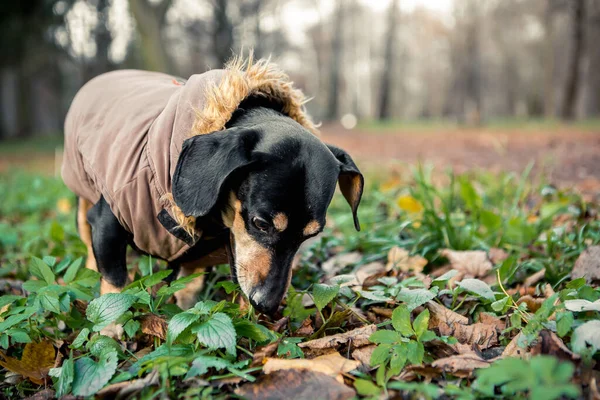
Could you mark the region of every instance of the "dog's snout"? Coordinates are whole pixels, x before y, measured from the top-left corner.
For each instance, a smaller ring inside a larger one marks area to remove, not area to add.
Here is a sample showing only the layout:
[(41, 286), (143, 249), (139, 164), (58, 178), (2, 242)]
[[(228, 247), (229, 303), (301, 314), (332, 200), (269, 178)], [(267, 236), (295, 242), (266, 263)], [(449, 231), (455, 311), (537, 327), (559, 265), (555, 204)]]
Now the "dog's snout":
[(255, 309), (262, 313), (269, 315), (273, 315), (277, 310), (281, 302), (281, 296), (265, 287), (259, 287), (254, 289), (251, 293), (249, 297), (250, 302)]

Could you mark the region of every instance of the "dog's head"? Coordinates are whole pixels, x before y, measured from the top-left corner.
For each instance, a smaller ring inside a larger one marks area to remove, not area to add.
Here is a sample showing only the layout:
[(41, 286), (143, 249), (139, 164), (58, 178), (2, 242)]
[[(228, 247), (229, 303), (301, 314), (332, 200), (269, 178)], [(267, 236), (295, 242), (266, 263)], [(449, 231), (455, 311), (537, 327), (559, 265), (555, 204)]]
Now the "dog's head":
[(351, 206), (356, 229), (360, 230), (357, 213), (363, 189), (363, 176), (349, 155), (341, 149), (326, 145), (291, 119), (264, 121), (249, 127), (235, 127), (205, 135), (196, 136), (185, 141), (173, 179), (173, 193), (175, 201), (184, 213), (199, 218), (217, 214), (230, 231), (228, 254), (232, 273), (255, 308), (262, 312), (271, 314), (276, 311), (290, 284), (292, 261), (301, 243), (322, 231), (326, 221), (326, 213), (338, 182), (342, 193)]

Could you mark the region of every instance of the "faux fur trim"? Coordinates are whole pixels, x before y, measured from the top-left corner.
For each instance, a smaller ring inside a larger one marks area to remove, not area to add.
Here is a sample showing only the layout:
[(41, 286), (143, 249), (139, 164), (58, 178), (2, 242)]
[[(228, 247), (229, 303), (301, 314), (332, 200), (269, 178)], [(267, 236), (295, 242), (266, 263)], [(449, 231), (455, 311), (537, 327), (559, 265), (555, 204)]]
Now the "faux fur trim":
[[(248, 58), (235, 57), (226, 64), (226, 75), (217, 83), (208, 87), (205, 97), (205, 103), (202, 109), (196, 111), (196, 119), (190, 136), (206, 134), (224, 129), (241, 102), (249, 96), (263, 96), (282, 105), (282, 111), (312, 133), (318, 136), (319, 132), (317, 128), (305, 111), (304, 104), (308, 101), (302, 92), (294, 87), (287, 74), (269, 59), (262, 59), (255, 61), (251, 52)], [(193, 236), (195, 227), (195, 217), (185, 215), (174, 202), (173, 197), (170, 193), (166, 196), (171, 205), (171, 211), (178, 224)]]

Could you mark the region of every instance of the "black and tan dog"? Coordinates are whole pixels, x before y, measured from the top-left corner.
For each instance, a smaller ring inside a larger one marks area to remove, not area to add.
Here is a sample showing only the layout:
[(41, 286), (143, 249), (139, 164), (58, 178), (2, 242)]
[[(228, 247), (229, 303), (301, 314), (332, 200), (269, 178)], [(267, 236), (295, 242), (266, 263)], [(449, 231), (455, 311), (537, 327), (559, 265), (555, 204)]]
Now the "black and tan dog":
[[(255, 308), (268, 314), (276, 311), (290, 284), (292, 261), (301, 243), (322, 231), (326, 221), (326, 212), (338, 183), (353, 212), (355, 225), (359, 229), (357, 212), (363, 189), (363, 177), (349, 155), (341, 149), (324, 144), (315, 134), (316, 130), (302, 109), (303, 95), (293, 88), (286, 75), (266, 61), (244, 63), (237, 61), (224, 69), (193, 76), (186, 82), (161, 74), (138, 71), (119, 71), (99, 76), (84, 86), (75, 99), (67, 117), (63, 179), (79, 197), (78, 224), (79, 232), (89, 251), (87, 266), (100, 271), (103, 277), (101, 293), (120, 291), (127, 282), (126, 245), (167, 261), (179, 278), (213, 265), (229, 262), (232, 275)], [(175, 296), (182, 309), (192, 306), (203, 283), (200, 278)]]

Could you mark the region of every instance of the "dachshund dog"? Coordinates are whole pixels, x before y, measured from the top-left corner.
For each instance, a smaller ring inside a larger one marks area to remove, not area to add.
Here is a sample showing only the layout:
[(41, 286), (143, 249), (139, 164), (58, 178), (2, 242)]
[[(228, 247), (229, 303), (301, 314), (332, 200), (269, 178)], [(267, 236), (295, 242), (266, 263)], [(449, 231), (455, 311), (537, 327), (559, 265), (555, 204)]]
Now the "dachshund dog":
[[(339, 148), (324, 144), (314, 133), (308, 119), (292, 110), (288, 100), (299, 92), (267, 90), (259, 83), (235, 100), (230, 111), (217, 113), (226, 123), (221, 129), (185, 137), (178, 148), (173, 138), (149, 148), (165, 135), (176, 136), (177, 117), (165, 129), (162, 121), (174, 95), (180, 96), (173, 107), (192, 108), (181, 99), (186, 95), (180, 90), (192, 82), (176, 83), (164, 74), (143, 75), (144, 82), (158, 79), (166, 87), (149, 94), (135, 89), (139, 71), (118, 71), (96, 79), (81, 91), (87, 93), (75, 99), (66, 123), (66, 137), (63, 179), (79, 195), (78, 224), (79, 233), (89, 250), (87, 266), (102, 273), (101, 293), (119, 292), (127, 284), (126, 251), (127, 245), (167, 261), (173, 277), (182, 277), (218, 264), (229, 263), (232, 276), (255, 309), (272, 315), (278, 308), (290, 285), (292, 261), (302, 242), (322, 231), (326, 223), (326, 214), (337, 184), (351, 208), (356, 229), (360, 229), (357, 214), (364, 183), (363, 176), (349, 155)], [(186, 289), (176, 293), (177, 302), (183, 309), (193, 306), (203, 283), (201, 278), (189, 283)], [(141, 109), (151, 108), (156, 103), (143, 97), (165, 97), (152, 115), (146, 116), (142, 124), (130, 111), (122, 121), (117, 115), (125, 109)], [(258, 79), (251, 68), (263, 68), (265, 82), (272, 86), (272, 66), (266, 62), (259, 62), (242, 71), (243, 78), (252, 83)], [(237, 76), (228, 75), (232, 68), (225, 71), (225, 77), (211, 78), (211, 91), (230, 90)], [(111, 106), (103, 106), (103, 96), (114, 96), (110, 90), (138, 93), (140, 97), (128, 103), (116, 98)], [(126, 81), (113, 90), (101, 79), (120, 79)], [(224, 102), (222, 96), (213, 96), (203, 102)], [(131, 140), (139, 130), (141, 139), (123, 146), (124, 141)], [(286, 91), (290, 83), (284, 79)], [(199, 117), (204, 124), (207, 117)]]

